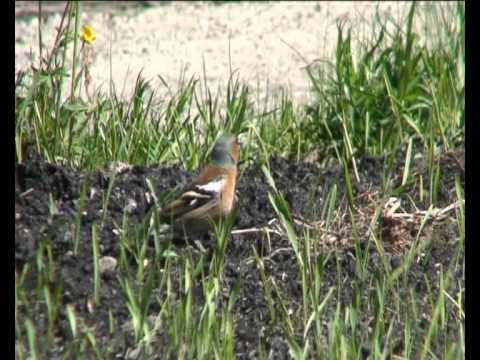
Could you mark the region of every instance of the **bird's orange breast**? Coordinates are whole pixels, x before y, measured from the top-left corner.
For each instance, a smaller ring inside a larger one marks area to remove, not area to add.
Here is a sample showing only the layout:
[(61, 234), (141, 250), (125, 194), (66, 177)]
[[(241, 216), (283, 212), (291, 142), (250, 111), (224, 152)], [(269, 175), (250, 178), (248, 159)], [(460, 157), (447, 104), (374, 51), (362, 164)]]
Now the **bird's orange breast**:
[(221, 203), (222, 213), (225, 215), (231, 212), (234, 205), (235, 193), (236, 183), (236, 179), (237, 173), (235, 167), (227, 171), (226, 179), (223, 192), (222, 193)]

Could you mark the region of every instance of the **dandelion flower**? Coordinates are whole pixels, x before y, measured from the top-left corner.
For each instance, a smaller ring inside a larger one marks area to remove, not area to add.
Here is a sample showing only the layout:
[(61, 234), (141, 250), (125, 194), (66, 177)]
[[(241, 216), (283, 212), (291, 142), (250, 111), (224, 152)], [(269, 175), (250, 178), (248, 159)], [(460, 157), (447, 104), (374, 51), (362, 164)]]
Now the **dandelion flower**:
[(89, 44), (93, 43), (96, 39), (96, 35), (92, 27), (88, 25), (83, 25), (81, 29), (80, 36), (83, 41)]

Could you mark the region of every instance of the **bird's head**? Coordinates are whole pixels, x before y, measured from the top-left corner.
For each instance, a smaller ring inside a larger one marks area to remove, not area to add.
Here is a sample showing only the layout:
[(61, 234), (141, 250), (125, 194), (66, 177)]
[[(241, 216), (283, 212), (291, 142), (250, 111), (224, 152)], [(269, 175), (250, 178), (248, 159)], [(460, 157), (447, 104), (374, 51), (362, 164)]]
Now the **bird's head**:
[(212, 151), (210, 155), (210, 159), (213, 164), (220, 166), (224, 168), (228, 168), (236, 166), (238, 160), (240, 144), (239, 144), (236, 135), (222, 135), (216, 142)]

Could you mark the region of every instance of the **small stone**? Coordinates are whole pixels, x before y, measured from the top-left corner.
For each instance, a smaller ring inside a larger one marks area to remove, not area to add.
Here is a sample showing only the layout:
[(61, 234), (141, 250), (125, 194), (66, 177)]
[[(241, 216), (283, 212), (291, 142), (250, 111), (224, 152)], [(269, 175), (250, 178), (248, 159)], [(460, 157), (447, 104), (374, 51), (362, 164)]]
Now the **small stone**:
[(115, 269), (117, 265), (117, 261), (114, 257), (108, 256), (104, 256), (99, 260), (99, 264), (100, 272), (101, 273), (113, 272)]
[(126, 206), (125, 205), (125, 209), (129, 215), (130, 214), (131, 214), (136, 210), (137, 206), (137, 202), (133, 199), (128, 199), (128, 202)]
[(95, 195), (96, 195), (98, 191), (93, 187), (90, 190), (90, 194), (89, 198), (92, 199), (93, 199)]
[(90, 314), (94, 313), (94, 312), (96, 308), (95, 301), (94, 303), (93, 299), (88, 299), (86, 304), (87, 310)]
[(325, 243), (331, 245), (332, 245), (338, 242), (338, 236), (331, 234), (327, 234), (325, 239)]
[(140, 345), (136, 347), (137, 348), (127, 350), (126, 359), (133, 360), (139, 359), (143, 358), (144, 348), (142, 345)]
[(318, 163), (321, 159), (321, 154), (319, 149), (316, 149), (311, 152), (305, 157), (304, 162), (312, 164), (314, 163)]

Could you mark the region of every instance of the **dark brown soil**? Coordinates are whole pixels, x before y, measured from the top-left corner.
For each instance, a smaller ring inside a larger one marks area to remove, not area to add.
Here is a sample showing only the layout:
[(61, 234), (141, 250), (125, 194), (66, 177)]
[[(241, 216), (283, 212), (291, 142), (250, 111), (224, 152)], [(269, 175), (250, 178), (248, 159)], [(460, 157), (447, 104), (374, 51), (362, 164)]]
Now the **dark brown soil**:
[[(77, 316), (94, 329), (97, 344), (111, 344), (110, 358), (122, 358), (136, 346), (132, 331), (123, 329), (130, 319), (125, 298), (115, 273), (102, 274), (101, 303), (93, 312), (88, 305), (93, 295), (93, 274), (91, 229), (94, 222), (97, 226), (101, 257), (110, 256), (119, 259), (119, 237), (114, 230), (120, 228), (126, 208), (132, 230), (143, 220), (149, 205), (144, 194), (149, 190), (144, 179), (150, 178), (158, 194), (176, 185), (186, 183), (191, 177), (178, 166), (134, 166), (118, 172), (108, 201), (108, 211), (101, 227), (105, 197), (109, 184), (109, 171), (86, 173), (50, 164), (34, 157), (17, 167), (15, 214), (15, 257), (17, 275), (28, 263), (30, 267), (24, 286), (27, 297), (35, 298), (37, 270), (35, 257), (40, 244), (51, 243), (54, 271), (51, 287), (60, 286), (59, 314), (54, 326), (55, 346), (47, 350), (43, 358), (59, 358), (71, 337), (65, 310), (65, 304), (73, 304)], [(360, 181), (352, 180), (356, 207), (355, 216), (360, 248), (368, 257), (365, 276), (358, 273), (352, 227), (347, 205), (342, 167), (322, 169), (311, 163), (297, 163), (278, 158), (271, 158), (270, 168), (278, 189), (288, 202), (299, 236), (305, 229), (301, 222), (312, 225), (311, 233), (317, 253), (312, 255), (313, 262), (331, 253), (323, 269), (320, 298), (324, 297), (332, 286), (335, 290), (323, 313), (323, 346), (328, 346), (328, 321), (333, 316), (338, 302), (345, 306), (355, 301), (354, 294), (359, 288), (361, 296), (359, 324), (355, 336), (365, 341), (364, 356), (369, 354), (369, 332), (373, 326), (369, 299), (375, 297), (372, 279), (382, 279), (383, 266), (375, 245), (367, 242), (367, 233), (375, 209), (387, 200), (382, 190), (384, 168), (388, 162), (380, 158), (364, 158), (357, 162)], [(259, 270), (253, 257), (253, 248), (263, 259), (265, 274), (281, 293), (282, 301), (295, 313), (302, 314), (302, 288), (297, 259), (288, 238), (284, 235), (271, 233), (269, 242), (265, 233), (252, 231), (231, 235), (227, 248), (221, 287), (225, 302), (238, 280), (239, 291), (233, 310), (235, 326), (235, 351), (239, 359), (256, 358), (260, 347), (268, 358), (288, 358), (288, 348), (285, 339), (285, 325), (272, 320), (266, 301)], [(447, 218), (427, 225), (421, 237), (425, 244), (424, 253), (417, 256), (406, 278), (405, 287), (397, 289), (399, 296), (410, 297), (409, 292), (414, 289), (419, 319), (431, 312), (430, 298), (437, 290), (440, 263), (445, 273), (456, 256), (458, 231), (453, 210)], [(252, 165), (244, 171), (239, 179), (237, 213), (234, 230), (278, 226), (278, 218), (268, 199), (269, 186), (260, 168)], [(417, 234), (419, 224), (394, 223), (382, 218), (385, 255), (393, 269), (399, 265)], [(436, 207), (443, 208), (456, 202), (455, 176), (459, 176), (464, 186), (464, 151), (462, 147), (440, 157), (440, 184)], [(408, 201), (409, 196), (419, 210), (427, 210), (429, 181), (425, 159), (414, 160), (412, 171), (416, 179), (421, 173), (425, 190), (424, 199), (420, 202), (418, 186), (411, 185), (402, 193), (403, 211), (411, 214), (417, 209)], [(337, 203), (328, 236), (324, 235), (324, 224), (320, 221), (327, 193), (334, 183), (338, 188)], [(30, 309), (19, 307), (19, 322), (29, 310), (40, 339), (47, 333), (47, 309), (43, 303)], [(456, 309), (449, 302), (446, 336), (443, 343), (432, 344), (432, 350), (440, 357), (445, 343), (457, 338)], [(404, 348), (403, 320), (407, 317), (396, 314), (387, 316), (393, 323), (393, 353), (401, 354)], [(81, 220), (80, 241), (77, 255), (73, 255), (72, 246), (82, 184), (86, 186), (86, 202)], [(174, 244), (174, 250), (181, 256), (191, 256), (196, 262), (203, 255), (196, 245)], [(165, 329), (160, 328), (154, 346), (159, 350), (153, 358), (175, 357), (175, 354), (162, 354), (161, 350), (169, 340)], [(400, 185), (403, 168), (403, 152), (399, 151), (389, 184)], [(448, 293), (457, 294), (457, 286), (465, 287), (462, 269), (454, 271), (455, 279), (448, 284)], [(194, 308), (202, 308), (202, 285), (199, 281), (194, 298)], [(302, 320), (295, 319), (295, 332), (298, 343), (303, 344)], [(110, 335), (108, 329), (109, 310), (119, 327)], [(214, 250), (213, 240), (208, 235), (202, 240), (208, 254)], [(154, 297), (149, 308), (149, 315), (158, 313), (160, 306)], [(147, 260), (154, 261), (154, 244), (147, 249)], [(182, 261), (172, 263), (174, 275), (180, 273)], [(413, 354), (417, 353), (422, 344), (413, 339)], [(49, 210), (50, 195), (57, 210)], [(427, 317), (420, 328), (428, 329)], [(463, 264), (463, 251), (457, 261)], [(209, 264), (206, 260), (204, 271), (208, 271)], [(173, 290), (180, 292), (177, 283)], [(426, 287), (426, 278), (432, 288)], [(279, 302), (273, 305), (279, 311)], [(314, 341), (312, 332), (310, 347)], [(132, 270), (136, 268), (132, 259)]]

